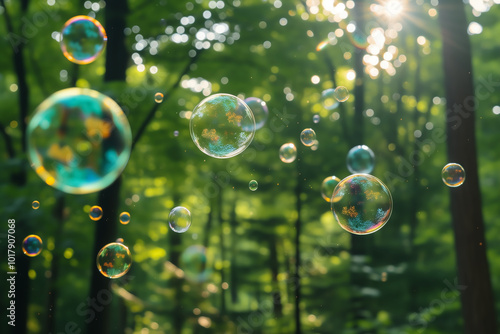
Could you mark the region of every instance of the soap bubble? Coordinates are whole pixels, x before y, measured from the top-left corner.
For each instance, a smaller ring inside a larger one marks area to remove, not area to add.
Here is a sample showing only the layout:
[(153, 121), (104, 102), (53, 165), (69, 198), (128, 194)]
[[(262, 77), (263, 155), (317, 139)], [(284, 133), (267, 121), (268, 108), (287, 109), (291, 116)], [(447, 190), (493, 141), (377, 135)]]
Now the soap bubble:
[(384, 226), (391, 216), (393, 207), (391, 194), (386, 185), (381, 182), (378, 178), (368, 174), (354, 174), (343, 179), (336, 187), (332, 196), (332, 209), (335, 219), (344, 230), (354, 234), (369, 234), (375, 232)]
[(130, 221), (130, 214), (127, 212), (122, 212), (119, 216), (120, 223), (125, 225), (129, 223)]
[(338, 177), (334, 176), (329, 176), (323, 180), (321, 187), (321, 194), (323, 198), (326, 202), (331, 202), (332, 196), (335, 188), (341, 180)]
[(459, 164), (455, 163), (450, 163), (446, 165), (445, 165), (442, 170), (442, 179), (445, 184), (450, 187), (457, 187), (463, 184), (465, 180), (465, 171), (463, 167)]
[(249, 189), (252, 191), (256, 191), (258, 188), (258, 182), (255, 180), (251, 180), (249, 183)]
[(132, 263), (132, 257), (129, 248), (121, 243), (116, 242), (105, 245), (99, 252), (96, 261), (97, 267), (100, 273), (104, 276), (113, 279), (121, 277), (126, 274), (129, 270)]
[[(244, 100), (253, 113), (255, 120), (255, 130), (262, 128), (265, 124), (268, 118), (268, 108), (265, 102), (258, 98), (253, 97), (249, 97)], [(251, 131), (251, 124), (248, 125), (250, 126), (243, 128), (247, 131)]]
[(99, 206), (92, 206), (89, 212), (89, 216), (91, 220), (96, 221), (100, 220), (101, 219), (103, 215), (103, 211), (101, 207)]
[(313, 116), (313, 122), (317, 124), (318, 122), (319, 124), (320, 119), (320, 115), (316, 114)]
[(36, 200), (32, 202), (32, 208), (36, 210), (40, 208), (40, 202)]
[(168, 217), (169, 226), (173, 231), (178, 233), (182, 233), (186, 232), (189, 228), (191, 224), (191, 215), (190, 211), (186, 208), (181, 206), (179, 206), (172, 209)]
[(179, 131), (175, 130), (173, 134), (174, 134), (175, 137), (178, 137), (179, 133)]
[(80, 15), (72, 18), (65, 23), (62, 29), (61, 34), (62, 37), (60, 45), (65, 57), (72, 62), (78, 64), (87, 64), (93, 62), (103, 51), (107, 42), (107, 35), (102, 25), (96, 20), (88, 16)]
[(348, 100), (349, 96), (349, 92), (347, 88), (343, 86), (339, 86), (335, 89), (334, 93), (334, 97), (337, 101), (342, 102), (344, 102)]
[(357, 145), (350, 150), (347, 155), (347, 166), (348, 170), (352, 173), (370, 173), (373, 171), (375, 162), (375, 156), (372, 150), (368, 146), (364, 145)]
[(180, 267), (183, 271), (186, 279), (193, 282), (199, 283), (203, 282), (207, 280), (210, 274), (210, 270), (207, 266), (207, 259), (206, 250), (204, 246), (198, 245), (192, 245), (184, 250), (181, 255), (179, 260), (180, 262)]
[(255, 134), (255, 119), (251, 110), (244, 101), (235, 96), (228, 94), (215, 94), (201, 101), (193, 110), (190, 121), (190, 133), (193, 140), (197, 147), (203, 152), (211, 157), (223, 159), (233, 157), (244, 151), (251, 143)]
[(42, 249), (42, 244), (43, 246), (42, 240), (39, 236), (35, 235), (31, 234), (33, 235), (28, 235), (23, 241), (22, 245), (22, 249), (24, 254), (30, 257), (34, 257), (40, 254)]
[(318, 140), (314, 140), (313, 143), (310, 148), (311, 148), (312, 151), (316, 151), (317, 150), (319, 146), (319, 142)]
[(324, 107), (324, 108), (328, 110), (332, 110), (336, 108), (339, 104), (339, 103), (335, 97), (335, 89), (331, 88), (323, 91), (321, 95), (321, 100)]
[(85, 194), (95, 192), (103, 189), (110, 185), (121, 173), (127, 164), (131, 151), (132, 137), (129, 122), (120, 107), (110, 98), (94, 90), (78, 88), (70, 88), (56, 92), (39, 105), (27, 128), (28, 157), (34, 170), (47, 184), (67, 193), (76, 194)]
[(287, 143), (282, 145), (279, 151), (279, 156), (281, 160), (282, 161), (286, 163), (290, 163), (294, 161), (296, 159), (297, 155), (297, 150), (294, 144), (292, 143)]
[(310, 128), (307, 128), (303, 130), (300, 135), (300, 139), (303, 145), (308, 146), (308, 147), (313, 145), (315, 140), (316, 140), (316, 134), (314, 130)]
[(155, 101), (156, 103), (160, 103), (163, 102), (164, 95), (163, 94), (158, 92), (158, 93), (155, 94)]

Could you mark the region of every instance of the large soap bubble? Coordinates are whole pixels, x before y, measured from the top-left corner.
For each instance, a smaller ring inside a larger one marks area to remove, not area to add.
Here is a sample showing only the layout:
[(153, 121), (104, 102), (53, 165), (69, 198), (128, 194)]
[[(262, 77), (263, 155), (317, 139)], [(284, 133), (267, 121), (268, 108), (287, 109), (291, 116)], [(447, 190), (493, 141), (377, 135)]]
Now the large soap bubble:
[(132, 138), (130, 126), (126, 116), (118, 105), (110, 98), (94, 90), (78, 88), (69, 88), (55, 93), (40, 104), (28, 125), (27, 132), (28, 157), (34, 170), (47, 184), (67, 193), (76, 194), (85, 194), (95, 192), (107, 187), (118, 177), (127, 164), (131, 150)]
[(211, 157), (223, 159), (233, 157), (244, 151), (251, 143), (255, 134), (255, 119), (251, 109), (247, 106), (245, 102), (237, 97), (229, 94), (215, 94), (201, 101), (193, 110), (190, 121), (190, 131), (192, 139), (198, 148), (203, 152)]

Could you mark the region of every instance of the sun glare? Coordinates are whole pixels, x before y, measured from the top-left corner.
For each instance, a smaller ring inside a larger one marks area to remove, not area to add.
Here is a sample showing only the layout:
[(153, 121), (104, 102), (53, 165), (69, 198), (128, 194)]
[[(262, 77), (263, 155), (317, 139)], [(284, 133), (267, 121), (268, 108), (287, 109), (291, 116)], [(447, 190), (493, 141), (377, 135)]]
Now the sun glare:
[(401, 14), (403, 10), (403, 6), (400, 0), (390, 0), (386, 2), (384, 6), (385, 8), (385, 10), (388, 16), (392, 17), (396, 17), (400, 15)]

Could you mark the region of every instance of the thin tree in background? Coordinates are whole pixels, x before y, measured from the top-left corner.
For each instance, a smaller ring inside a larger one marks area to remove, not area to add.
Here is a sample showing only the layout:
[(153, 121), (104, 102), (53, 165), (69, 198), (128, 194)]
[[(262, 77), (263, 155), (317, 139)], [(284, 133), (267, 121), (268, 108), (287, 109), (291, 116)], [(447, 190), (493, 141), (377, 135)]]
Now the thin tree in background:
[(458, 284), (457, 288), (460, 292), (465, 331), (466, 334), (490, 333), (497, 333), (497, 325), (488, 263), (487, 259), (478, 175), (475, 133), (475, 118), (474, 95), (470, 43), (466, 30), (467, 23), (463, 1), (449, 0), (439, 0), (439, 20), (441, 29), (443, 48), (443, 61), (447, 107), (446, 116), (447, 138), (447, 149), (449, 161), (459, 163), (466, 169), (466, 180), (462, 186), (450, 189), (451, 213), (453, 222), (458, 273)]

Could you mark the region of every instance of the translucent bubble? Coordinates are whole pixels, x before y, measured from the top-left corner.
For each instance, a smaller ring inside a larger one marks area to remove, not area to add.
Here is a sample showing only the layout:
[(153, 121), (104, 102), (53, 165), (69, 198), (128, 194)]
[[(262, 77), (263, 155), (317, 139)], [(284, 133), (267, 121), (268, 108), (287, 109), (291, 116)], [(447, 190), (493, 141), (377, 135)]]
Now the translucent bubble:
[(324, 108), (328, 110), (332, 110), (338, 107), (339, 103), (335, 97), (335, 89), (331, 88), (323, 91), (321, 96), (321, 100), (324, 107)]
[(442, 170), (442, 179), (445, 184), (450, 187), (457, 187), (463, 184), (465, 180), (465, 171), (463, 167), (459, 164), (455, 163), (450, 163), (446, 165), (445, 165)]
[(179, 133), (179, 131), (175, 130), (177, 131), (173, 131), (175, 132), (173, 133), (175, 137), (178, 137)]
[(282, 145), (279, 151), (279, 156), (281, 160), (282, 161), (286, 163), (290, 163), (294, 161), (296, 159), (297, 155), (297, 150), (294, 144), (292, 143), (287, 143)]
[(258, 182), (255, 180), (251, 180), (249, 183), (249, 189), (252, 191), (256, 191), (258, 188)]
[(320, 119), (320, 115), (316, 114), (313, 116), (313, 122), (317, 124), (318, 122), (319, 124)]
[(62, 39), (60, 45), (65, 57), (72, 62), (78, 64), (87, 64), (93, 62), (103, 51), (107, 42), (107, 35), (102, 25), (96, 20), (88, 16), (76, 16), (67, 21), (64, 25), (61, 32)]
[(335, 89), (334, 93), (334, 97), (337, 101), (342, 102), (344, 102), (348, 100), (349, 96), (349, 92), (347, 88), (343, 86), (339, 86)]
[(34, 257), (40, 254), (43, 246), (42, 240), (39, 236), (35, 235), (31, 234), (33, 235), (28, 235), (23, 241), (22, 245), (22, 249), (24, 254), (30, 257)]
[(101, 219), (103, 215), (103, 211), (101, 207), (99, 206), (92, 206), (89, 212), (89, 216), (91, 220), (96, 221), (100, 220)]
[(348, 170), (352, 173), (370, 173), (373, 171), (375, 162), (375, 156), (372, 150), (368, 146), (364, 145), (357, 145), (350, 150), (347, 155), (347, 166)]
[(40, 202), (36, 200), (32, 202), (32, 208), (36, 210), (39, 209), (40, 205)]
[(191, 224), (191, 215), (190, 211), (186, 208), (181, 206), (179, 206), (172, 209), (169, 215), (168, 220), (170, 228), (175, 232), (179, 233), (183, 233), (187, 231)]
[(210, 270), (207, 266), (207, 259), (206, 250), (204, 246), (198, 245), (192, 245), (183, 251), (180, 257), (180, 267), (183, 271), (186, 279), (193, 282), (199, 283), (203, 282), (207, 280), (210, 274)]
[(125, 225), (129, 223), (130, 221), (130, 214), (127, 212), (122, 212), (119, 216), (120, 223)]
[(158, 93), (155, 94), (155, 101), (156, 103), (160, 103), (163, 102), (163, 98), (164, 96), (163, 94), (158, 92)]
[(311, 149), (312, 151), (316, 151), (317, 150), (319, 146), (319, 142), (318, 140), (314, 140), (312, 146), (311, 144)]
[(94, 90), (78, 88), (70, 88), (56, 92), (39, 105), (27, 128), (28, 157), (34, 170), (47, 184), (67, 193), (76, 194), (85, 194), (95, 192), (103, 189), (110, 185), (121, 173), (127, 164), (131, 151), (132, 137), (129, 122), (120, 107), (110, 98)]
[(197, 147), (203, 152), (211, 157), (223, 159), (233, 157), (244, 151), (251, 143), (255, 134), (255, 120), (252, 111), (246, 104), (246, 103), (237, 97), (229, 94), (215, 94), (203, 100), (194, 109), (190, 121), (190, 133), (193, 140)]
[[(262, 100), (258, 98), (254, 97), (248, 97), (244, 101), (252, 111), (255, 118), (255, 130), (262, 128), (265, 124), (268, 118), (268, 108), (266, 103)], [(250, 130), (251, 132), (251, 127), (245, 127), (245, 130)]]
[(325, 201), (330, 202), (332, 201), (332, 196), (335, 188), (341, 180), (338, 177), (334, 176), (329, 176), (323, 180), (321, 187), (321, 194)]
[(310, 128), (306, 128), (301, 132), (300, 139), (303, 145), (308, 146), (308, 147), (313, 145), (315, 140), (316, 140), (316, 134), (314, 130)]
[(126, 274), (129, 270), (132, 263), (132, 257), (129, 248), (121, 243), (116, 242), (105, 245), (99, 252), (96, 261), (97, 267), (100, 273), (104, 276), (113, 279), (121, 277)]
[(375, 232), (384, 226), (391, 216), (393, 206), (392, 201), (392, 197), (388, 188), (377, 178), (368, 174), (354, 174), (343, 179), (336, 187), (332, 196), (332, 209), (335, 219), (343, 229), (351, 233), (361, 235)]

